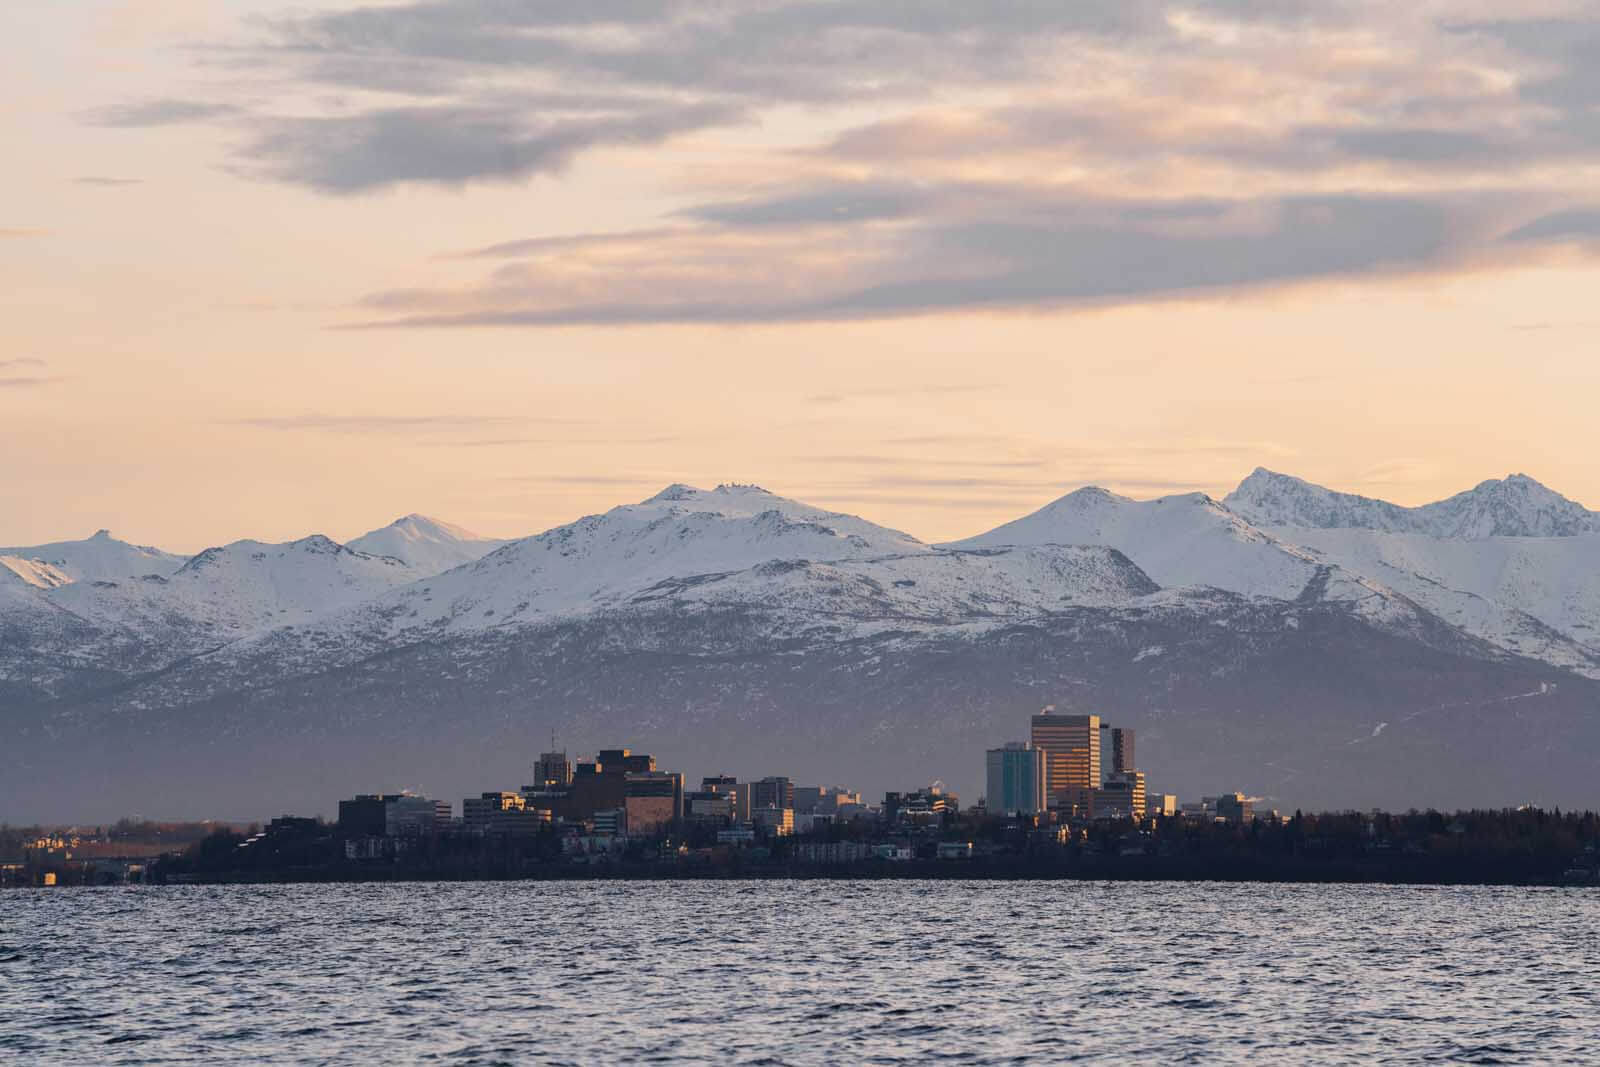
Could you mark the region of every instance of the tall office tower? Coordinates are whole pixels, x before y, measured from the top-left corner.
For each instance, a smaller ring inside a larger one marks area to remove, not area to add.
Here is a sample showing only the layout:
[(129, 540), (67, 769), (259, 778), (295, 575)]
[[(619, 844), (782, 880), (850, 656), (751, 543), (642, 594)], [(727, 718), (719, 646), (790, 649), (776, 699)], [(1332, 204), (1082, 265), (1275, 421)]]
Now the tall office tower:
[(1123, 774), (1134, 771), (1136, 767), (1135, 756), (1135, 730), (1121, 727), (1111, 729), (1112, 741), (1112, 760), (1111, 769), (1112, 773)]
[(536, 762), (534, 772), (534, 784), (542, 788), (567, 786), (571, 784), (573, 773), (572, 765), (569, 761), (565, 752), (546, 752), (541, 754)]
[(1030, 739), (1033, 747), (1044, 751), (1046, 789), (1050, 807), (1087, 809), (1092, 802), (1093, 791), (1101, 785), (1100, 718), (1096, 715), (1062, 715), (1050, 707), (1032, 717)]
[(1046, 809), (1045, 766), (1043, 750), (1034, 748), (1027, 742), (1011, 742), (998, 749), (991, 749), (986, 752), (987, 808), (991, 814), (1036, 814)]

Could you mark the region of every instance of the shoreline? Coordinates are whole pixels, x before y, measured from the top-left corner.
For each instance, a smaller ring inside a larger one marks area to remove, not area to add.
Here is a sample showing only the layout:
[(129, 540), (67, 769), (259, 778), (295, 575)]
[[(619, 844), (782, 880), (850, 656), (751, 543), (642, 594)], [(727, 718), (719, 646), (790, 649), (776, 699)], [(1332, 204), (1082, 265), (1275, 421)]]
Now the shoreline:
[(1454, 870), (1397, 870), (1357, 864), (1321, 870), (1171, 863), (1129, 865), (1125, 857), (1120, 862), (1024, 865), (973, 860), (837, 865), (735, 865), (711, 867), (673, 863), (643, 864), (542, 865), (519, 870), (434, 870), (407, 868), (346, 867), (188, 873), (138, 882), (63, 881), (52, 887), (14, 884), (3, 888), (14, 889), (130, 885), (161, 887), (235, 885), (401, 884), (410, 883), (541, 882), (809, 881), (1104, 882), (1158, 884), (1370, 885), (1436, 887), (1487, 887), (1600, 888), (1600, 881), (1591, 871), (1578, 878), (1567, 874)]

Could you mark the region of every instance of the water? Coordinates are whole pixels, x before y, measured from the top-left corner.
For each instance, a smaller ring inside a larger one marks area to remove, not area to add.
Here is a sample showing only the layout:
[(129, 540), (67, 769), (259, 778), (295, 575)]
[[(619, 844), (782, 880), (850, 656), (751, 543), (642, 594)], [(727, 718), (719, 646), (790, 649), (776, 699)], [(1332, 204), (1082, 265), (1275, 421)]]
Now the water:
[(759, 882), (509, 883), (21, 890), (0, 893), (0, 1060), (19, 1063), (704, 1063), (708, 1064), (1126, 1062), (1593, 1062), (1600, 1058), (1600, 894), (1584, 890), (1257, 885), (763, 881)]

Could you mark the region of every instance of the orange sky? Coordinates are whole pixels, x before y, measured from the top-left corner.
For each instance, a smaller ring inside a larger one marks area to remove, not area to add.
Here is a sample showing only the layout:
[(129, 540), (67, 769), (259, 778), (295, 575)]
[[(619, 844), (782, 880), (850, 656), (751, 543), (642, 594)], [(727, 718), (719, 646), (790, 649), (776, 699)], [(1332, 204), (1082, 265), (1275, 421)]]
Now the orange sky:
[[(1580, 124), (1600, 90), (1570, 25), (1500, 25), (1529, 6), (1451, 5), (1450, 16), (1335, 3), (1318, 16), (1284, 15), (1285, 0), (1225, 24), (1164, 4), (1136, 24), (1035, 26), (1000, 3), (983, 22), (883, 27), (880, 15), (810, 27), (820, 8), (766, 4), (727, 26), (691, 4), (672, 26), (587, 21), (523, 27), (511, 39), (560, 43), (509, 62), (460, 31), (468, 0), (441, 0), (445, 19), (390, 38), (364, 22), (353, 48), (337, 22), (277, 23), (300, 5), (106, 2), (0, 13), (0, 134), (12, 145), (0, 225), (0, 544), (29, 544), (110, 528), (126, 539), (188, 551), (240, 537), (351, 536), (416, 510), (502, 537), (533, 532), (679, 482), (747, 481), (938, 540), (974, 534), (1089, 482), (1141, 497), (1197, 488), (1221, 495), (1257, 465), (1414, 505), (1517, 470), (1600, 507), (1593, 423), (1600, 387), (1593, 189), (1600, 133)], [(722, 34), (741, 67), (691, 43)], [(1580, 5), (1532, 12), (1587, 25)], [(402, 6), (378, 9), (381, 20), (425, 14)]]

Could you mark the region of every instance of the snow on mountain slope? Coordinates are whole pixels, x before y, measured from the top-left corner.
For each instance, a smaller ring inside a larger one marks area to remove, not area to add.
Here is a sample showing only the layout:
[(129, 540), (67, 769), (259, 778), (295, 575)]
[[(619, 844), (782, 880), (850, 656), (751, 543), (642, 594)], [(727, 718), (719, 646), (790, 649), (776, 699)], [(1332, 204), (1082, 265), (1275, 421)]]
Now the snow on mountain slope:
[(1502, 537), (1467, 540), (1360, 529), (1315, 529), (1275, 527), (1273, 534), (1304, 546), (1332, 564), (1372, 578), (1399, 591), (1453, 625), (1507, 650), (1600, 676), (1600, 534), (1554, 537)]
[(0, 555), (0, 567), (10, 572), (24, 583), (38, 589), (48, 590), (72, 583), (72, 579), (57, 567), (37, 559), (29, 559), (13, 556)]
[(980, 535), (942, 547), (958, 549), (1045, 544), (1101, 545), (1119, 549), (1161, 586), (1212, 586), (1237, 593), (1295, 600), (1318, 574), (1318, 562), (1302, 550), (1264, 533), (1203, 494), (1186, 494), (1139, 502), (1093, 486), (1072, 492), (1035, 512)]
[(0, 548), (0, 554), (47, 563), (74, 581), (115, 580), (152, 574), (170, 575), (184, 565), (185, 557), (149, 547), (132, 545), (113, 538), (107, 530), (100, 530), (90, 538), (24, 547)]
[(1481, 539), (1492, 537), (1566, 537), (1600, 532), (1600, 513), (1591, 511), (1520, 473), (1489, 481), (1444, 500), (1412, 508), (1321, 487), (1297, 478), (1258, 468), (1222, 501), (1228, 508), (1254, 524), (1262, 527), (1349, 528), (1427, 535), (1438, 538)]
[(175, 643), (182, 652), (193, 652), (282, 624), (301, 622), (367, 600), (416, 576), (401, 560), (356, 552), (319, 534), (286, 544), (268, 544), (246, 540), (200, 552), (169, 577), (149, 575), (129, 580), (78, 582), (53, 591), (52, 601), (102, 625), (128, 627), (166, 643)]
[(845, 627), (858, 636), (883, 630), (969, 624), (986, 625), (998, 621), (1036, 617), (1074, 607), (1119, 605), (1157, 592), (1159, 587), (1121, 552), (1098, 546), (1041, 546), (984, 550), (920, 552), (908, 555), (831, 561), (773, 560), (735, 573), (665, 579), (631, 596), (629, 608), (669, 600), (681, 607), (761, 608), (814, 626), (818, 621)]
[(755, 486), (724, 485), (709, 491), (676, 484), (641, 503), (623, 506), (508, 544), (477, 561), (400, 589), (356, 610), (367, 629), (378, 619), (390, 633), (446, 626), (453, 630), (494, 627), (621, 606), (637, 593), (663, 581), (731, 574), (772, 561), (835, 561), (933, 552), (913, 537), (855, 518), (779, 497)]
[(432, 575), (478, 559), (507, 543), (504, 539), (486, 538), (464, 528), (417, 514), (409, 514), (388, 525), (347, 542), (347, 547), (367, 554), (397, 558), (409, 565), (418, 577)]

